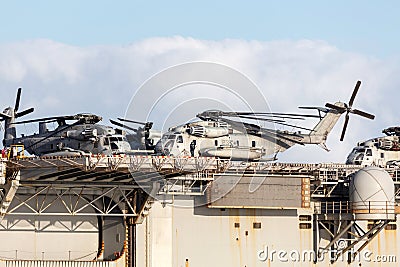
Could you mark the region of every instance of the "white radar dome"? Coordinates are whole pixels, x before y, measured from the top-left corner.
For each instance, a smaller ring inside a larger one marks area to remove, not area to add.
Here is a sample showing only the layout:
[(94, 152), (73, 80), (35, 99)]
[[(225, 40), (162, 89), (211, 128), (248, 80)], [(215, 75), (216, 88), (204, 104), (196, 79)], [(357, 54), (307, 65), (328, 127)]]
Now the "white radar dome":
[(370, 220), (391, 219), (395, 219), (394, 207), (395, 203), (395, 194), (394, 183), (391, 176), (383, 169), (376, 167), (367, 167), (360, 170), (355, 174), (350, 183), (349, 194), (353, 212), (355, 215), (355, 219), (360, 220)]

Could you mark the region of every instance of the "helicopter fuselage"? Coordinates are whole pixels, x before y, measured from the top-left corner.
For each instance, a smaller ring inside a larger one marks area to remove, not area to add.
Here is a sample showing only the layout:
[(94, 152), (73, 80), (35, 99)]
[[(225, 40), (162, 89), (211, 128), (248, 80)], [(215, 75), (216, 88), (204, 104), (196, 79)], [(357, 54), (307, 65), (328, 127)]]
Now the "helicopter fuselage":
[(229, 124), (223, 122), (209, 121), (198, 121), (176, 127), (170, 128), (168, 132), (163, 135), (161, 140), (156, 144), (155, 151), (159, 154), (173, 156), (203, 156), (225, 158), (230, 158), (234, 160), (258, 160), (272, 153), (271, 151), (280, 150), (279, 145), (269, 141), (262, 137), (233, 129)]
[(352, 164), (364, 166), (369, 166), (373, 165), (376, 166), (385, 167), (391, 164), (396, 164), (400, 162), (400, 149), (399, 136), (386, 136), (382, 137), (375, 138), (362, 142), (358, 143), (349, 154), (346, 160), (346, 164)]
[[(81, 124), (70, 127), (68, 124), (60, 126), (50, 132), (41, 124), (41, 129), (38, 134), (29, 135), (13, 139), (5, 139), (6, 146), (10, 146), (12, 144), (23, 144), (27, 152), (33, 155), (41, 156), (56, 153), (61, 154), (62, 151), (65, 153), (61, 155), (75, 154), (79, 152), (108, 155), (124, 153), (131, 149), (129, 144), (126, 139), (125, 135), (116, 133), (114, 129), (108, 126), (93, 124)], [(57, 131), (57, 134), (52, 134)]]

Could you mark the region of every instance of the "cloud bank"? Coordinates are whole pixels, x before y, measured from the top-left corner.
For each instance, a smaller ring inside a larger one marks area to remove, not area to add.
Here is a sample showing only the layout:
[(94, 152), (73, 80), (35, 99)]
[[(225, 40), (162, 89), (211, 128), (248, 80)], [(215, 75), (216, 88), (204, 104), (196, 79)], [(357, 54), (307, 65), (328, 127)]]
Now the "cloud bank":
[[(375, 121), (371, 121), (352, 115), (344, 143), (339, 141), (342, 119), (328, 138), (329, 153), (316, 146), (296, 146), (277, 157), (282, 161), (319, 162), (343, 162), (351, 148), (359, 141), (380, 135), (383, 128), (398, 125), (397, 107), (398, 89), (400, 82), (397, 74), (400, 67), (397, 59), (381, 59), (339, 50), (334, 45), (318, 40), (281, 41), (267, 42), (236, 40), (208, 41), (176, 36), (168, 38), (155, 38), (147, 39), (122, 46), (101, 46), (79, 47), (42, 39), (0, 45), (0, 82), (2, 90), (0, 101), (2, 107), (13, 105), (17, 87), (23, 87), (21, 109), (33, 106), (37, 109), (29, 118), (86, 112), (98, 114), (104, 117), (104, 124), (109, 119), (124, 115), (127, 107), (136, 90), (151, 76), (173, 65), (194, 61), (209, 61), (226, 65), (244, 74), (258, 86), (267, 100), (272, 111), (281, 112), (298, 112), (297, 106), (322, 106), (327, 102), (348, 101), (357, 80), (361, 80), (362, 84), (354, 106), (376, 115)], [(197, 104), (191, 114), (181, 114), (183, 122), (207, 108)], [(311, 127), (315, 122), (301, 123)], [(30, 131), (32, 126), (26, 126)]]

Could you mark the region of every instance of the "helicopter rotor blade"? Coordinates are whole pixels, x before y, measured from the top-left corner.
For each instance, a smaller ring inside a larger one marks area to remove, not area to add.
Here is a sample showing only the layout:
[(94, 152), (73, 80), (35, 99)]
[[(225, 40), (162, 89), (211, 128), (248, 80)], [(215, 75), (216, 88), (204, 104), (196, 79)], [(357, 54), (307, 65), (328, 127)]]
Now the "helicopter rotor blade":
[(282, 126), (287, 126), (299, 129), (310, 131), (312, 131), (312, 129), (299, 126), (291, 124), (279, 122), (274, 122), (277, 124), (284, 125)]
[(334, 109), (341, 113), (342, 113), (346, 112), (346, 108), (337, 106), (329, 103), (327, 103), (326, 102), (325, 107), (331, 108), (329, 109)]
[(133, 128), (118, 122), (111, 119), (110, 118), (110, 122), (115, 125), (119, 127), (121, 127), (132, 131), (137, 132), (137, 131), (138, 130)]
[[(238, 116), (239, 118), (252, 119), (263, 121), (265, 121), (275, 123), (280, 125), (287, 126), (299, 129), (310, 131), (312, 131), (312, 129), (307, 128), (291, 124), (286, 123), (284, 120), (278, 120), (263, 118), (253, 118), (245, 116)], [(297, 119), (301, 119), (303, 118), (299, 118)]]
[[(312, 107), (304, 106), (300, 106), (299, 109), (312, 109), (326, 113), (330, 112), (329, 111), (329, 109), (322, 107)], [(318, 115), (317, 117), (319, 117)]]
[(282, 116), (270, 115), (262, 115), (266, 117), (267, 118), (264, 118), (260, 116), (251, 116), (250, 114), (248, 115), (239, 115), (235, 117), (250, 119), (255, 120), (260, 120), (273, 122), (275, 121), (286, 122), (282, 119), (300, 120), (304, 120), (304, 117), (287, 116), (283, 115)]
[(0, 118), (1, 116), (0, 120), (11, 119), (12, 117), (10, 115), (0, 112)]
[(346, 115), (344, 125), (341, 136), (340, 141), (343, 141), (347, 127), (349, 120), (349, 115), (350, 113), (355, 114), (372, 120), (376, 117), (374, 115), (357, 109), (352, 109), (352, 106), (354, 102), (356, 96), (359, 90), (361, 83), (361, 81), (357, 81), (356, 85), (351, 96), (348, 104), (343, 104), (345, 105), (344, 110), (346, 113)]
[(315, 118), (319, 118), (319, 116), (310, 114), (302, 114), (286, 113), (266, 112), (223, 112), (221, 111), (214, 115), (218, 116), (222, 116), (235, 117), (246, 115), (244, 116), (250, 116), (255, 118), (256, 119), (263, 116), (268, 117), (286, 118), (293, 119), (303, 119), (308, 117)]
[(360, 110), (356, 109), (355, 109), (351, 111), (353, 113), (372, 120), (376, 117), (372, 114), (370, 114)]
[(272, 115), (272, 116), (281, 117), (286, 117), (284, 116), (290, 117), (307, 118), (319, 118), (319, 116), (310, 114), (303, 114), (287, 113), (268, 113)]
[[(240, 122), (227, 119), (223, 118), (217, 118), (229, 124), (234, 128), (241, 131), (245, 130), (248, 134), (253, 134), (257, 135), (261, 132), (267, 132), (276, 136), (276, 138), (274, 139), (280, 138), (284, 139), (288, 141), (304, 145), (302, 142), (293, 139), (282, 134), (277, 132), (274, 130), (263, 128), (257, 125), (244, 122)], [(283, 123), (279, 123), (278, 121), (278, 124), (282, 124), (283, 125), (297, 128), (311, 131), (311, 129), (301, 127), (289, 124)]]
[[(235, 129), (240, 131), (244, 131), (250, 135), (256, 135), (258, 136), (263, 134), (267, 135), (263, 137), (263, 138), (272, 142), (275, 142), (282, 146), (287, 148), (291, 146), (283, 141), (285, 140), (289, 142), (294, 143), (301, 145), (304, 145), (304, 143), (295, 139), (291, 138), (291, 136), (286, 135), (282, 133), (278, 133), (277, 131), (260, 127), (260, 126), (253, 124), (244, 122), (240, 122), (224, 118), (219, 116), (221, 114), (216, 114), (216, 117), (209, 114), (203, 113), (198, 116), (203, 116), (207, 117), (212, 120), (219, 121), (217, 120), (223, 121), (231, 125), (231, 127)], [(309, 130), (311, 129), (306, 129)]]
[(296, 140), (285, 134), (283, 134), (276, 132), (276, 131), (264, 128), (261, 128), (261, 132), (270, 135), (274, 135), (275, 141), (276, 142), (282, 141), (279, 139), (282, 139), (291, 142), (301, 145), (304, 145), (304, 143), (300, 141)]
[(15, 118), (18, 118), (31, 113), (34, 111), (34, 108), (31, 108), (27, 109), (23, 111), (19, 112), (15, 114)]
[(146, 123), (144, 122), (137, 121), (121, 118), (116, 118), (121, 121), (126, 122), (134, 123), (142, 125), (146, 125)]
[[(229, 124), (235, 129), (240, 131), (244, 131), (248, 134), (251, 135), (255, 135), (259, 136), (261, 132), (262, 133), (266, 134), (267, 136), (263, 137), (273, 142), (279, 142), (280, 138), (291, 142), (295, 141), (291, 139), (284, 136), (282, 136), (275, 131), (267, 129), (261, 128), (260, 126), (253, 124), (242, 122), (234, 121), (229, 119), (223, 118), (215, 118), (215, 120), (219, 119)], [(297, 143), (297, 141), (294, 142)]]
[(14, 110), (16, 112), (18, 111), (20, 103), (21, 93), (22, 88), (18, 88), (17, 93), (15, 105)]
[(36, 122), (50, 121), (59, 120), (74, 120), (74, 116), (56, 116), (52, 117), (48, 117), (36, 119), (21, 121), (15, 122), (12, 124), (22, 124)]
[(349, 103), (349, 107), (351, 108), (353, 104), (355, 98), (360, 87), (361, 83), (361, 81), (357, 81), (356, 85), (351, 96)]
[(268, 118), (252, 117), (250, 116), (240, 115), (236, 117), (240, 118), (254, 120), (266, 121), (269, 122), (285, 122), (284, 120), (272, 119)]
[(349, 120), (349, 115), (347, 112), (345, 119), (344, 125), (342, 131), (340, 139), (340, 141), (343, 141), (344, 139), (345, 134), (347, 129), (347, 127)]
[(40, 122), (49, 120), (54, 119), (55, 119), (54, 117), (50, 117), (48, 118), (44, 118), (36, 119), (21, 121), (15, 122), (12, 124), (22, 124), (36, 122)]

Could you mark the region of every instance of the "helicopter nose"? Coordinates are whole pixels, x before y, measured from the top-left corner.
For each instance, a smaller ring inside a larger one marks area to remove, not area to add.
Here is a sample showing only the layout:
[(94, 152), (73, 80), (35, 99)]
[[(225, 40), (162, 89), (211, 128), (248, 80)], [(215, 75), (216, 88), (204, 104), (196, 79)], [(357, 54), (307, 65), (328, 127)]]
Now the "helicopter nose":
[(156, 145), (155, 148), (155, 152), (158, 154), (164, 154), (165, 142), (164, 142), (161, 140), (159, 140)]

